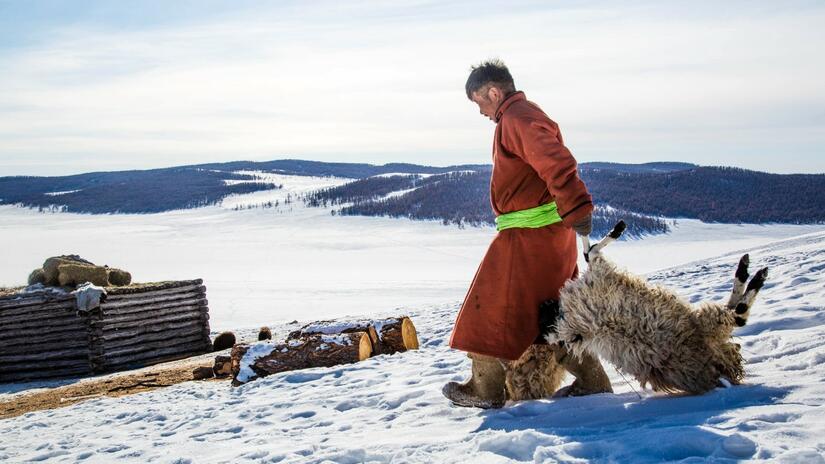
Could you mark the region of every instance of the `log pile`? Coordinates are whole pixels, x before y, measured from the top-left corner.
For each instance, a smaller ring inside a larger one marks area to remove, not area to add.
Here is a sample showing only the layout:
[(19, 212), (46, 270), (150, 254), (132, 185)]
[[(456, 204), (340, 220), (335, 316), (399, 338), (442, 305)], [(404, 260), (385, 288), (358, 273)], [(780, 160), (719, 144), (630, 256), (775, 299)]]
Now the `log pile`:
[(198, 280), (168, 282), (153, 284), (141, 284), (107, 289), (106, 301), (100, 305), (100, 311), (94, 311), (89, 315), (90, 360), (95, 372), (107, 372), (139, 367), (182, 358), (211, 351), (209, 328), (208, 302), (206, 298), (206, 287)]
[(0, 382), (87, 375), (150, 365), (210, 351), (208, 306), (202, 281), (198, 280), (139, 284), (122, 287), (106, 287), (107, 297), (99, 307), (87, 312), (78, 312), (74, 295), (47, 287), (34, 292), (19, 292), (0, 296)]
[(76, 315), (74, 296), (64, 293), (43, 290), (29, 293), (13, 293), (0, 297), (0, 382), (63, 376), (77, 376), (90, 374), (88, 333), (86, 321)]
[[(232, 350), (229, 363), (234, 385), (240, 385), (257, 378), (282, 372), (315, 367), (329, 367), (357, 362), (379, 354), (390, 354), (419, 348), (416, 330), (411, 320), (407, 316), (376, 321), (323, 321), (310, 324), (290, 333), (285, 341), (281, 343), (266, 342), (254, 344), (237, 344)], [(224, 357), (220, 360), (216, 359), (215, 370), (225, 369), (226, 361)]]

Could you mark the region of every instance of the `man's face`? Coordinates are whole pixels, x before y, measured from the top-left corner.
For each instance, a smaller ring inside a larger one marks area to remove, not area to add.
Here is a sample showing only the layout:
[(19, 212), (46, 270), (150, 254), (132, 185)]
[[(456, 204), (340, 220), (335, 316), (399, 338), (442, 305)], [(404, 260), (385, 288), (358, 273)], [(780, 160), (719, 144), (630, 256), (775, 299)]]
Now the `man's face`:
[(488, 86), (484, 86), (476, 92), (472, 92), (472, 101), (478, 105), (481, 114), (489, 118), (490, 120), (495, 122), (495, 114), (501, 101), (502, 92), (496, 87)]

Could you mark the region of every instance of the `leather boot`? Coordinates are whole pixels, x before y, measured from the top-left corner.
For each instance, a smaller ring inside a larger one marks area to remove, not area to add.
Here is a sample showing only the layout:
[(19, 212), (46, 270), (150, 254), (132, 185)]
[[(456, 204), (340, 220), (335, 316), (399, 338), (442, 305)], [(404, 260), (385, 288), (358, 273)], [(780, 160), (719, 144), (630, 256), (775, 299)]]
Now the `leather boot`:
[(571, 385), (558, 390), (553, 396), (555, 397), (574, 396), (581, 396), (600, 393), (613, 392), (610, 381), (599, 360), (595, 357), (589, 354), (584, 354), (580, 357), (575, 356), (564, 347), (559, 347), (556, 351), (556, 359), (562, 366), (576, 378)]
[(505, 371), (501, 363), (497, 358), (474, 354), (468, 354), (472, 361), (472, 377), (464, 383), (450, 382), (442, 387), (442, 393), (456, 405), (466, 407), (474, 407), (486, 409), (503, 407), (506, 399), (505, 394)]

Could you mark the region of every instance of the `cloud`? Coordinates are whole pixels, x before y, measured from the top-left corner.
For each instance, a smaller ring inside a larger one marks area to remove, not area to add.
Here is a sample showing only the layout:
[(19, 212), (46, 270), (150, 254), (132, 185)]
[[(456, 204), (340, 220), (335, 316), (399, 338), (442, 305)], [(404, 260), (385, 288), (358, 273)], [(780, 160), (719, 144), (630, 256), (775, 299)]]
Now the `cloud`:
[[(699, 4), (694, 12), (642, 2), (620, 7), (607, 3), (582, 3), (563, 8), (528, 2), (503, 10), (493, 4), (410, 2), (297, 3), (263, 6), (136, 27), (113, 28), (75, 21), (49, 31), (50, 41), (0, 52), (0, 148), (5, 166), (33, 172), (77, 156), (85, 165), (151, 167), (161, 160), (176, 164), (256, 157), (266, 159), (289, 156), (342, 161), (458, 163), (488, 161), (492, 126), (462, 94), (469, 65), (490, 56), (504, 57), (520, 86), (561, 125), (566, 141), (581, 160), (640, 161), (678, 159), (705, 164), (732, 164), (773, 171), (792, 169), (825, 172), (821, 151), (825, 145), (825, 63), (818, 48), (824, 38), (825, 9), (811, 7), (783, 10), (747, 3), (717, 9)], [(776, 165), (777, 151), (800, 162)]]

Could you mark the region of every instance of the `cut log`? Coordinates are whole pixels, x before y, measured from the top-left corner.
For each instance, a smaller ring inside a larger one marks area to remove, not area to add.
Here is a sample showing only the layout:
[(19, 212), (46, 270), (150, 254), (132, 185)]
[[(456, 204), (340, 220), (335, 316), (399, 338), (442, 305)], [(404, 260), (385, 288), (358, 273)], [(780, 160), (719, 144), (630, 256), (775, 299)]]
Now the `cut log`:
[(94, 330), (99, 328), (104, 332), (109, 332), (118, 330), (138, 328), (144, 326), (148, 323), (156, 324), (176, 322), (190, 322), (195, 320), (202, 321), (209, 319), (206, 307), (202, 307), (204, 311), (194, 311), (168, 316), (158, 317), (150, 320), (145, 318), (133, 321), (114, 324), (109, 321), (104, 320), (97, 323), (92, 323), (90, 327)]
[(215, 377), (227, 377), (232, 374), (231, 365), (231, 356), (225, 355), (216, 356), (213, 368), (213, 372)]
[(67, 338), (63, 337), (49, 342), (45, 341), (39, 337), (34, 339), (30, 338), (16, 341), (16, 343), (11, 344), (6, 341), (0, 349), (0, 357), (8, 355), (23, 354), (40, 354), (46, 356), (55, 351), (73, 348), (82, 348), (88, 351), (88, 341), (87, 337), (78, 336), (73, 338)]
[(81, 345), (56, 347), (46, 352), (39, 350), (35, 347), (30, 351), (21, 353), (13, 353), (4, 351), (0, 357), (0, 364), (6, 364), (23, 363), (31, 361), (48, 360), (53, 360), (69, 358), (74, 358), (80, 356), (88, 356), (89, 350), (85, 343)]
[(214, 377), (214, 374), (212, 368), (208, 366), (201, 366), (194, 368), (192, 372), (194, 380), (201, 380), (208, 379)]
[(83, 366), (73, 367), (68, 367), (60, 369), (40, 370), (33, 369), (28, 371), (18, 372), (0, 371), (0, 383), (5, 382), (27, 381), (51, 378), (79, 376), (85, 376), (93, 373), (88, 365)]
[[(204, 332), (199, 325), (194, 325), (183, 329), (163, 331), (155, 333), (148, 333), (144, 334), (139, 337), (131, 337), (112, 340), (95, 339), (95, 345), (98, 350), (104, 350), (107, 352), (123, 348), (135, 346), (144, 346), (149, 343), (166, 342), (173, 340), (195, 336), (199, 336), (204, 337)], [(207, 335), (204, 339), (208, 339)]]
[(0, 309), (4, 314), (7, 309), (18, 308), (34, 306), (54, 302), (61, 302), (75, 299), (75, 296), (69, 294), (61, 295), (47, 294), (44, 292), (24, 296), (18, 295), (7, 297), (0, 299)]
[(154, 292), (109, 295), (107, 291), (107, 300), (105, 304), (113, 308), (135, 304), (140, 304), (173, 300), (186, 295), (206, 295), (206, 286), (193, 286), (161, 290)]
[(351, 332), (333, 335), (317, 334), (288, 340), (283, 343), (275, 343), (265, 342), (252, 345), (239, 344), (234, 346), (231, 353), (231, 366), (233, 378), (233, 385), (239, 385), (258, 378), (282, 372), (315, 367), (328, 367), (361, 361), (370, 357), (372, 353), (372, 344), (366, 332)]
[(371, 321), (365, 320), (355, 320), (351, 321), (341, 320), (328, 320), (308, 324), (297, 330), (293, 331), (288, 334), (287, 339), (299, 339), (311, 335), (331, 335), (344, 333), (365, 332), (369, 335), (373, 355), (380, 353), (380, 342), (378, 333)]
[(377, 331), (379, 336), (381, 349), (380, 354), (389, 354), (411, 350), (419, 349), (419, 344), (417, 336), (417, 332), (410, 318), (405, 316), (393, 318), (375, 322)]
[(30, 306), (16, 306), (0, 310), (0, 317), (5, 318), (9, 318), (17, 316), (32, 316), (37, 317), (41, 315), (47, 315), (52, 312), (61, 311), (74, 313), (76, 310), (75, 297), (70, 298), (72, 299), (46, 302)]
[(153, 320), (159, 316), (169, 316), (176, 314), (194, 313), (199, 311), (207, 306), (207, 299), (192, 299), (185, 302), (173, 302), (145, 307), (142, 311), (121, 315), (110, 315), (106, 313), (100, 319), (100, 323), (107, 325), (113, 325), (126, 322), (142, 321), (149, 321)]
[(63, 309), (46, 312), (34, 312), (30, 314), (5, 317), (0, 317), (0, 326), (9, 326), (13, 324), (18, 324), (25, 323), (30, 325), (34, 324), (43, 325), (54, 325), (59, 324), (63, 321), (79, 318), (74, 307), (67, 307)]
[(111, 287), (107, 288), (107, 292), (112, 301), (118, 300), (125, 296), (126, 297), (137, 295), (144, 297), (168, 294), (189, 291), (202, 287), (202, 280), (200, 279), (185, 281), (174, 281), (136, 284), (120, 287)]
[(105, 342), (110, 340), (131, 339), (146, 336), (146, 334), (153, 334), (164, 333), (168, 331), (177, 331), (193, 327), (202, 327), (204, 322), (200, 319), (194, 319), (189, 321), (165, 323), (157, 323), (153, 320), (151, 324), (128, 329), (102, 330), (98, 329), (93, 331), (94, 335)]
[(70, 316), (51, 323), (42, 323), (38, 321), (30, 321), (4, 324), (2, 328), (4, 332), (8, 332), (15, 334), (20, 332), (33, 330), (37, 333), (45, 333), (59, 329), (61, 330), (72, 329), (80, 331), (85, 331), (86, 327), (86, 323), (83, 318)]
[(206, 343), (185, 343), (178, 345), (171, 345), (162, 349), (157, 349), (140, 353), (132, 353), (124, 356), (116, 357), (91, 357), (90, 361), (96, 370), (109, 370), (121, 367), (139, 367), (164, 362), (168, 360), (174, 360), (208, 352)]

